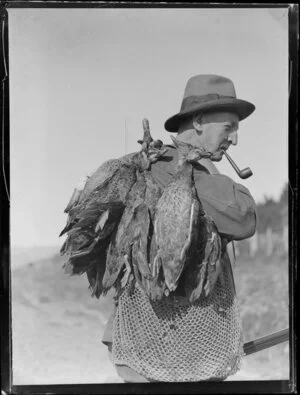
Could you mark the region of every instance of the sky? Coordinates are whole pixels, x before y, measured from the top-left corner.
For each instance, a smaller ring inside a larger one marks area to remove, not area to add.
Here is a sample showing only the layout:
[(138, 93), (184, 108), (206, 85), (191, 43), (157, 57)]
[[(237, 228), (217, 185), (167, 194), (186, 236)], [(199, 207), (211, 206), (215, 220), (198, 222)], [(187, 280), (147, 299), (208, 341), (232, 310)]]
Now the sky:
[(234, 82), (237, 97), (255, 103), (256, 111), (239, 125), (239, 144), (228, 151), (241, 169), (249, 165), (254, 173), (248, 180), (240, 180), (225, 159), (217, 164), (220, 171), (248, 188), (258, 203), (266, 196), (278, 199), (288, 176), (288, 34), (287, 9), (149, 9), (9, 9), (10, 156), (11, 246), (27, 246), (60, 245), (64, 241), (57, 236), (65, 224), (66, 216), (63, 212), (77, 182), (105, 161), (139, 149), (137, 141), (142, 135), (142, 118), (148, 118), (153, 137), (160, 138), (166, 143), (171, 143), (170, 134), (163, 129), (165, 120), (179, 111), (186, 82), (192, 76), (198, 74), (216, 74), (228, 77)]

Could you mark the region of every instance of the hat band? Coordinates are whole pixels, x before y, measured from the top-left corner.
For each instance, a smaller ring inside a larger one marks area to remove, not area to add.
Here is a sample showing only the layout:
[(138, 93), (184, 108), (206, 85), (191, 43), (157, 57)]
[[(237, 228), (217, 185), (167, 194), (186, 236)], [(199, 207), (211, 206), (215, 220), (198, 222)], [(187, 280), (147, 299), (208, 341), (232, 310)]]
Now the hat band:
[(222, 99), (236, 99), (236, 97), (232, 96), (227, 96), (216, 94), (205, 94), (207, 95), (195, 96), (189, 96), (183, 99), (181, 107), (180, 112), (190, 110), (197, 107), (200, 103), (201, 104), (212, 101), (216, 101)]

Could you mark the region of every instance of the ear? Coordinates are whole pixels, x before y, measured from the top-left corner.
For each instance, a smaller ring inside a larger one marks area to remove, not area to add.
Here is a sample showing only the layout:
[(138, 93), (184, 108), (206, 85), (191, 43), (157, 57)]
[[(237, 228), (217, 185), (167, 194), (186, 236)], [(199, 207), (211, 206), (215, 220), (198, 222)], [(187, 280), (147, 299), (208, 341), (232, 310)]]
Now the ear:
[(198, 113), (193, 116), (193, 125), (194, 129), (198, 132), (202, 132), (202, 119), (203, 115)]

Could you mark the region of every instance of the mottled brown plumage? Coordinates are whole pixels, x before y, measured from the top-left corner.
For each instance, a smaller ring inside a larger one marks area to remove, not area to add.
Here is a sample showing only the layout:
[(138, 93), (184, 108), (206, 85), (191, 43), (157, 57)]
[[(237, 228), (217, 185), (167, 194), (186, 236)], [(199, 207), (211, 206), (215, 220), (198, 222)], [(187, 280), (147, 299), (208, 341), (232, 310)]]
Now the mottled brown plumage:
[(190, 302), (194, 302), (203, 295), (207, 297), (211, 294), (213, 290), (220, 273), (221, 267), (221, 239), (215, 224), (211, 217), (207, 215), (204, 215), (199, 218), (199, 224), (198, 233), (194, 236), (197, 238), (198, 242), (194, 244), (194, 250), (191, 255), (189, 262), (186, 268), (184, 280), (184, 288), (187, 296)]
[[(71, 230), (79, 221), (81, 217), (85, 215), (85, 213), (102, 205), (108, 204), (108, 205), (121, 202), (125, 205), (127, 196), (136, 179), (136, 170), (134, 165), (135, 155), (132, 159), (132, 164), (124, 162), (118, 159), (109, 162), (105, 162), (87, 182), (79, 197), (73, 205), (68, 204), (68, 216), (67, 225), (60, 234), (61, 236)], [(93, 217), (95, 222), (97, 218)]]
[(177, 169), (172, 180), (164, 190), (162, 195), (158, 202), (156, 212), (155, 223), (154, 227), (157, 250), (153, 265), (153, 272), (158, 273), (163, 269), (166, 286), (170, 292), (175, 291), (177, 287), (179, 279), (184, 269), (187, 265), (193, 254), (199, 241), (199, 236), (200, 220), (204, 213), (193, 182), (193, 167), (192, 163), (197, 161), (204, 157), (210, 156), (209, 154), (188, 144), (179, 141), (173, 138), (174, 143), (178, 149), (179, 159)]
[[(131, 260), (132, 240), (139, 219), (136, 214), (137, 207), (144, 201), (146, 185), (143, 173), (137, 171), (137, 180), (130, 192), (127, 201), (126, 206), (117, 228), (115, 230), (112, 235), (110, 244), (107, 253), (107, 257), (106, 268), (103, 280), (103, 285), (106, 290), (110, 289), (114, 285), (116, 280), (124, 266), (129, 264)], [(127, 270), (132, 270), (127, 266)]]
[(72, 274), (80, 274), (86, 271), (92, 292), (97, 297), (106, 292), (115, 281), (124, 263), (129, 265), (128, 256), (131, 252), (132, 238), (140, 217), (137, 206), (145, 200), (146, 184), (144, 173), (165, 151), (161, 142), (153, 140), (150, 134), (149, 126), (144, 120), (144, 133), (143, 140), (139, 141), (142, 145), (141, 151), (119, 159), (107, 161), (97, 169), (87, 181), (82, 191), (75, 190), (65, 211), (69, 214), (67, 224), (60, 235), (68, 233), (68, 237), (61, 249), (61, 253), (68, 256), (68, 260), (65, 266), (66, 271)]
[(156, 239), (154, 233), (153, 233), (150, 244), (149, 259), (149, 266), (152, 277), (150, 279), (146, 278), (143, 279), (142, 283), (146, 293), (150, 299), (154, 301), (161, 300), (164, 295), (167, 288), (166, 286), (164, 274), (162, 265), (158, 266), (154, 265), (154, 261), (157, 254), (157, 248)]
[[(156, 184), (151, 175), (150, 166), (139, 166), (137, 170), (137, 180), (129, 194), (124, 212), (118, 227), (112, 236), (112, 240), (108, 250), (106, 270), (103, 281), (104, 289), (108, 289), (114, 285), (120, 290), (126, 283), (130, 274), (134, 274), (130, 277), (138, 282), (141, 288), (144, 289), (144, 282), (150, 279), (151, 275), (149, 267), (149, 251), (151, 239), (150, 231), (154, 217), (154, 213), (157, 201), (162, 193), (161, 188)], [(143, 141), (139, 141), (142, 145), (142, 152), (146, 153), (150, 163), (151, 164), (164, 154), (165, 150), (160, 140), (153, 141), (151, 136), (148, 122), (144, 119), (143, 123), (144, 131), (144, 137)], [(125, 267), (125, 274), (121, 281), (122, 274), (121, 269)]]
[(61, 254), (67, 256), (67, 261), (64, 266), (67, 273), (72, 274), (81, 274), (88, 270), (91, 266), (97, 262), (99, 256), (99, 262), (105, 260), (102, 255), (106, 255), (106, 249), (108, 245), (107, 239), (110, 235), (120, 218), (124, 209), (124, 205), (122, 202), (116, 203), (109, 205), (100, 205), (99, 212), (95, 209), (88, 212), (82, 212), (88, 215), (82, 215), (79, 220), (68, 233), (68, 236), (61, 250)]
[(87, 277), (90, 285), (91, 295), (99, 298), (105, 291), (102, 284), (102, 280), (104, 275), (106, 262), (106, 254), (108, 245), (110, 240), (108, 239), (101, 242), (89, 257), (90, 263), (91, 263), (86, 271)]
[(153, 237), (153, 226), (155, 215), (156, 205), (162, 193), (162, 189), (154, 180), (150, 170), (146, 170), (143, 174), (145, 182), (145, 188), (144, 203), (140, 204), (136, 209), (136, 217), (139, 219), (136, 222), (136, 227), (132, 243), (132, 265), (134, 270), (135, 278), (139, 284), (141, 289), (152, 299), (152, 291), (156, 284), (156, 278), (152, 276), (151, 271), (153, 259), (154, 238)]
[[(157, 278), (151, 274), (152, 265), (154, 254), (154, 249), (153, 226), (155, 215), (156, 205), (162, 193), (162, 189), (153, 178), (150, 168), (144, 170), (143, 174), (145, 183), (145, 188), (144, 203), (139, 204), (136, 210), (136, 226), (132, 243), (132, 252), (131, 259), (135, 279), (138, 283), (141, 290), (145, 292), (151, 299), (156, 299), (158, 285)], [(154, 154), (157, 149), (163, 154), (165, 152), (163, 144), (159, 139), (155, 141), (151, 141), (149, 151), (153, 150)], [(150, 135), (149, 124), (144, 122), (144, 132), (146, 135)]]

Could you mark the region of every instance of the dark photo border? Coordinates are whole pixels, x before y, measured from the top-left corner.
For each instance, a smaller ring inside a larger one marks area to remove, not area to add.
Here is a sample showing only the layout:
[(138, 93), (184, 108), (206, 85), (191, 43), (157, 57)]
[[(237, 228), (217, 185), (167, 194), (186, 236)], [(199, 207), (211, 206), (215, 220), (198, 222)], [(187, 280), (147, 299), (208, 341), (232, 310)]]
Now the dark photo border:
[[(117, 393), (124, 394), (145, 393), (150, 394), (185, 393), (189, 394), (204, 393), (297, 393), (296, 366), (297, 357), (296, 330), (296, 270), (298, 251), (297, 239), (298, 231), (298, 149), (299, 145), (298, 138), (298, 58), (299, 12), (298, 5), (280, 4), (222, 4), (190, 2), (186, 3), (154, 3), (133, 2), (67, 1), (1, 1), (1, 80), (2, 84), (1, 97), (1, 149), (2, 167), (0, 183), (0, 224), (1, 228), (0, 239), (1, 269), (0, 273), (1, 323), (0, 331), (1, 337), (1, 386), (2, 394), (98, 394), (102, 393), (113, 394)], [(48, 385), (13, 385), (12, 372), (11, 302), (10, 253), (10, 201), (9, 196), (10, 186), (9, 173), (10, 175), (9, 114), (9, 44), (8, 40), (9, 24), (8, 9), (13, 8), (113, 8), (123, 8), (168, 8), (231, 8), (235, 7), (244, 8), (258, 8), (287, 7), (289, 11), (289, 76), (290, 80), (289, 95), (289, 261), (289, 281), (290, 331), (289, 335), (290, 353), (290, 380), (254, 381), (244, 381), (180, 383), (116, 384)]]

